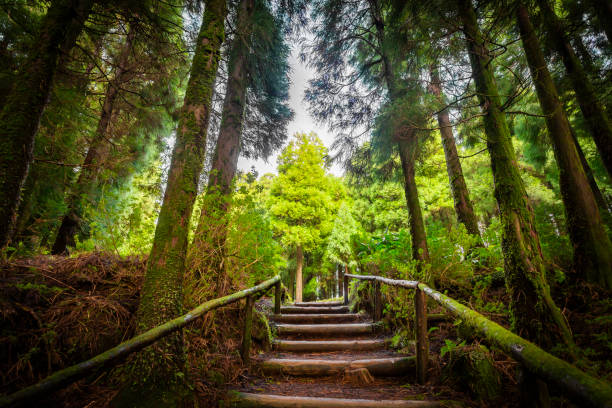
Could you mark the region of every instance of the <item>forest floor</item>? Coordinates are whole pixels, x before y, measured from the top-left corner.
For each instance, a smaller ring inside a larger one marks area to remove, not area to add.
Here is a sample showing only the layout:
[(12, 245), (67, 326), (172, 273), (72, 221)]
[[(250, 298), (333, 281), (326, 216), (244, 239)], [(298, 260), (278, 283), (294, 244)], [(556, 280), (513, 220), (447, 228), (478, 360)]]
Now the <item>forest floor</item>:
[[(131, 337), (134, 332), (134, 318), (146, 261), (145, 257), (120, 257), (107, 253), (87, 253), (74, 257), (39, 256), (34, 258), (14, 260), (0, 265), (0, 394), (9, 393), (36, 382), (53, 372), (88, 358)], [(235, 304), (208, 315), (184, 331), (191, 375), (202, 406), (216, 406), (229, 389), (269, 389), (281, 394), (299, 395), (312, 385), (308, 379), (294, 379), (290, 382), (263, 378), (252, 374), (242, 365), (238, 352), (241, 339), (242, 308)], [(569, 321), (578, 345), (584, 350), (584, 357), (575, 363), (582, 369), (607, 381), (612, 381), (612, 300), (607, 293), (586, 285), (579, 288), (566, 286), (556, 288), (554, 295)], [(501, 408), (515, 406), (517, 393), (516, 363), (501, 353), (491, 351), (494, 364), (501, 376), (503, 391), (499, 399), (480, 403), (471, 399), (469, 389), (442, 381), (440, 374), (450, 355), (440, 356), (440, 350), (447, 345), (444, 339), (457, 339), (459, 334), (450, 322), (437, 324), (439, 328), (430, 333), (431, 353), (430, 381), (421, 387), (408, 378), (376, 379), (370, 396), (378, 398), (392, 392), (397, 395), (397, 384), (401, 395), (442, 395), (446, 398), (465, 402), (469, 406)], [(44, 401), (43, 406), (58, 407), (106, 407), (118, 388), (112, 381), (113, 373), (103, 373), (80, 381)], [(480, 304), (474, 294), (449, 286), (448, 293), (469, 305), (505, 302), (504, 287), (488, 289), (479, 293)], [(321, 396), (357, 395), (357, 388), (341, 378), (331, 377), (320, 381), (317, 389)], [(508, 320), (503, 313), (489, 312), (489, 317), (508, 327)], [(556, 407), (572, 406), (558, 397), (554, 403)], [(254, 354), (261, 352), (261, 344), (255, 342)]]

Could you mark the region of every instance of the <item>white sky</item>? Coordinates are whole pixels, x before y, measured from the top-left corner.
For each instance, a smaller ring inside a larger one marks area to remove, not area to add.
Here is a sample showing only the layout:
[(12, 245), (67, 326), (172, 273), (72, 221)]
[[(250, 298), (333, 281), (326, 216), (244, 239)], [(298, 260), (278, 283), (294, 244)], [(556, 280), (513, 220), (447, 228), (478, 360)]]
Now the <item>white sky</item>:
[[(307, 67), (305, 63), (300, 62), (298, 56), (299, 50), (295, 44), (289, 60), (291, 71), (291, 83), (289, 93), (289, 104), (295, 113), (293, 119), (287, 126), (289, 136), (287, 143), (296, 132), (303, 132), (307, 133), (314, 131), (319, 137), (329, 150), (335, 136), (328, 131), (326, 124), (317, 122), (308, 112), (306, 103), (303, 99), (305, 90), (308, 84), (308, 80), (314, 76), (314, 70)], [(247, 159), (243, 157), (239, 157), (238, 166), (239, 170), (249, 171), (253, 165), (260, 176), (266, 173), (276, 173), (277, 158), (281, 149), (271, 155), (267, 162), (261, 159), (257, 160)], [(332, 174), (339, 176), (343, 174), (343, 169), (335, 163), (330, 170)]]

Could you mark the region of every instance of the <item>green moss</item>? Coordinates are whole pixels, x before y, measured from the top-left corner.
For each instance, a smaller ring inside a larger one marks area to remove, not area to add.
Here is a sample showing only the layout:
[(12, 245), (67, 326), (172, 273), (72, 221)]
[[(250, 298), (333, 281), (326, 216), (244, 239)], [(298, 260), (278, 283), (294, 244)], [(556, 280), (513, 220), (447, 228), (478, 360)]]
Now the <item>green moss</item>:
[(449, 362), (444, 366), (442, 376), (442, 381), (452, 383), (466, 389), (475, 398), (479, 400), (489, 400), (494, 398), (500, 394), (501, 390), (501, 379), (500, 375), (494, 366), (489, 351), (482, 345), (473, 346), (457, 347), (451, 350), (449, 354)]

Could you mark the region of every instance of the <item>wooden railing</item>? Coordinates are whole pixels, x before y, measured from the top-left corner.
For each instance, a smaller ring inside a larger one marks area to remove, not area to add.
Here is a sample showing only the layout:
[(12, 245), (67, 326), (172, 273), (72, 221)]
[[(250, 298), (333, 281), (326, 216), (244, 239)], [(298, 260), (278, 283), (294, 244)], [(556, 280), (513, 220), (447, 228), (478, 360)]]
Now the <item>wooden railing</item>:
[(164, 337), (179, 330), (210, 311), (236, 302), (246, 297), (245, 315), (241, 353), (244, 362), (248, 364), (251, 342), (252, 313), (255, 301), (275, 285), (275, 301), (274, 310), (275, 314), (280, 314), (281, 298), (281, 285), (280, 276), (276, 276), (255, 286), (224, 297), (211, 300), (202, 304), (183, 315), (136, 336), (98, 355), (80, 363), (56, 372), (38, 383), (18, 391), (8, 396), (0, 397), (0, 407), (16, 407), (50, 394), (84, 377), (95, 370), (102, 368), (108, 369), (114, 366), (127, 356), (138, 351)]
[(516, 360), (527, 370), (549, 383), (554, 385), (567, 392), (568, 396), (582, 407), (586, 405), (593, 407), (612, 407), (612, 388), (610, 384), (590, 376), (572, 365), (546, 352), (534, 344), (524, 339), (462, 304), (418, 281), (394, 280), (377, 276), (344, 274), (344, 303), (348, 305), (348, 282), (350, 278), (366, 281), (371, 281), (374, 285), (374, 320), (382, 319), (381, 283), (416, 290), (414, 296), (416, 328), (417, 380), (423, 384), (426, 378), (428, 356), (429, 352), (427, 326), (427, 304), (425, 296), (429, 296), (448, 311), (462, 320), (463, 323), (478, 335)]

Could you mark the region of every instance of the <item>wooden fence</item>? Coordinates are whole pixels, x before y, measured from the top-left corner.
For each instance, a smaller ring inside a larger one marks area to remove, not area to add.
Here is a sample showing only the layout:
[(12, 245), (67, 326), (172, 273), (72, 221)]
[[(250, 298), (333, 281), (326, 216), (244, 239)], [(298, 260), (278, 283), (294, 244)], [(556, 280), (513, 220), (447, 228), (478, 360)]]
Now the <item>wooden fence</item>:
[(374, 289), (374, 320), (381, 320), (383, 307), (380, 286), (382, 284), (416, 290), (414, 297), (416, 328), (416, 342), (417, 380), (422, 383), (426, 381), (427, 365), (429, 352), (427, 324), (427, 295), (459, 319), (477, 335), (515, 359), (526, 369), (545, 381), (566, 391), (569, 397), (581, 406), (602, 407), (612, 408), (612, 388), (610, 384), (590, 376), (572, 365), (546, 352), (534, 344), (524, 339), (462, 304), (418, 281), (394, 280), (377, 276), (344, 274), (344, 303), (348, 305), (348, 279), (354, 279), (372, 282)]
[(271, 287), (275, 285), (275, 313), (280, 313), (281, 299), (281, 283), (279, 275), (253, 287), (232, 294), (227, 296), (211, 300), (202, 304), (183, 315), (136, 336), (90, 359), (56, 372), (38, 383), (18, 391), (8, 396), (0, 397), (0, 407), (17, 407), (29, 402), (48, 395), (84, 377), (95, 370), (103, 368), (108, 369), (116, 365), (127, 356), (138, 351), (164, 337), (181, 329), (198, 318), (210, 311), (236, 302), (246, 297), (245, 316), (241, 354), (244, 361), (248, 364), (251, 341), (251, 332), (253, 307), (256, 299), (266, 293)]

